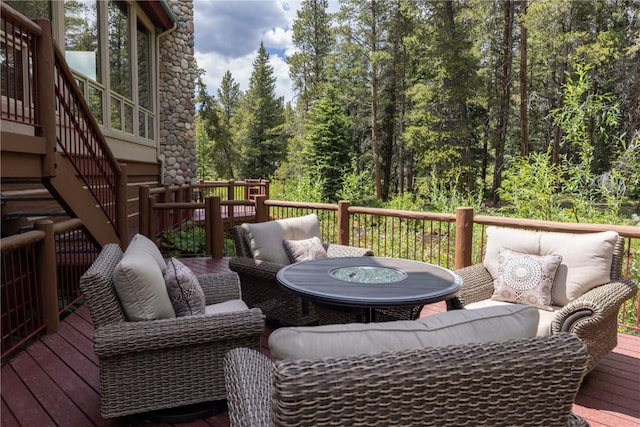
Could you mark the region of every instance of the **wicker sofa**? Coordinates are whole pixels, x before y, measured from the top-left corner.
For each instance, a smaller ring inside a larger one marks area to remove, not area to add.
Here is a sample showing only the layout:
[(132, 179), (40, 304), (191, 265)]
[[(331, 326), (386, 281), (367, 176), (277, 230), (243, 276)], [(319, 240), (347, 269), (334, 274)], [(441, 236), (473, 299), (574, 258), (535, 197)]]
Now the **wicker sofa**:
[[(592, 370), (603, 356), (610, 352), (617, 344), (617, 316), (622, 303), (638, 292), (638, 284), (632, 280), (623, 278), (621, 272), (624, 249), (624, 240), (612, 232), (571, 235), (567, 233), (535, 232), (494, 227), (488, 227), (487, 232), (487, 252), (484, 262), (455, 271), (463, 280), (463, 284), (457, 296), (461, 307), (468, 308), (476, 308), (509, 302), (493, 301), (494, 281), (497, 272), (496, 267), (487, 258), (496, 258), (497, 246), (507, 246), (523, 252), (542, 254), (553, 252), (564, 252), (565, 258), (557, 271), (563, 270), (553, 286), (553, 299), (556, 300), (555, 292), (563, 290), (564, 283), (571, 280), (572, 269), (595, 268), (597, 263), (604, 263), (606, 278), (598, 282), (592, 282), (585, 292), (573, 290), (573, 296), (561, 302), (552, 302), (552, 311), (540, 310), (540, 321), (538, 335), (545, 335), (566, 332), (574, 333), (581, 339), (588, 349), (587, 372)], [(590, 250), (594, 251), (598, 256), (575, 260)], [(610, 250), (600, 250), (607, 244)], [(564, 266), (565, 262), (577, 264)]]
[(587, 421), (570, 413), (586, 364), (586, 349), (578, 338), (569, 333), (544, 337), (522, 338), (493, 342), (312, 359), (272, 361), (262, 354), (250, 349), (234, 349), (225, 358), (225, 369), (231, 425), (236, 427), (345, 425), (352, 426), (571, 426), (585, 426)]
[[(264, 325), (264, 315), (257, 309), (144, 321), (128, 321), (114, 288), (113, 271), (124, 255), (117, 244), (106, 244), (97, 259), (82, 277), (80, 283), (95, 328), (94, 349), (100, 363), (101, 416), (108, 418), (211, 401), (226, 399), (223, 374), (223, 358), (226, 352), (235, 347), (259, 348)], [(239, 280), (235, 273), (197, 276), (199, 283), (204, 292), (206, 303), (210, 305), (240, 298)]]
[[(240, 276), (243, 299), (249, 307), (258, 307), (264, 312), (268, 319), (284, 325), (305, 325), (317, 323), (318, 317), (311, 303), (282, 289), (277, 282), (276, 276), (279, 270), (284, 267), (284, 262), (274, 262), (255, 258), (250, 235), (250, 224), (244, 224), (240, 226), (235, 226), (231, 231), (237, 255), (229, 260), (229, 268)], [(324, 247), (328, 257), (347, 257), (370, 256), (374, 254), (370, 249), (324, 243)], [(295, 221), (311, 222), (307, 231), (292, 233), (293, 238), (301, 239), (313, 234), (319, 234), (316, 215), (309, 215), (305, 217), (284, 220), (272, 221), (263, 224), (269, 225), (288, 221), (292, 228), (298, 227)], [(282, 236), (278, 242), (282, 247)]]

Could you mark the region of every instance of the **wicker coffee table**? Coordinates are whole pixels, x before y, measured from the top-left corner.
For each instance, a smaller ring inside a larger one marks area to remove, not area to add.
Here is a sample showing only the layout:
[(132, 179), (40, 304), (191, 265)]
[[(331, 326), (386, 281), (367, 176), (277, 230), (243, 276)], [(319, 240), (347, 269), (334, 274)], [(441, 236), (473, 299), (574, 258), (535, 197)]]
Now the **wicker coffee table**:
[(320, 323), (342, 323), (360, 321), (408, 320), (417, 318), (424, 304), (447, 300), (454, 297), (462, 282), (459, 276), (447, 269), (431, 264), (404, 259), (377, 257), (350, 257), (348, 258), (327, 258), (291, 264), (280, 270), (277, 275), (277, 280), (283, 288), (313, 303), (320, 319)]

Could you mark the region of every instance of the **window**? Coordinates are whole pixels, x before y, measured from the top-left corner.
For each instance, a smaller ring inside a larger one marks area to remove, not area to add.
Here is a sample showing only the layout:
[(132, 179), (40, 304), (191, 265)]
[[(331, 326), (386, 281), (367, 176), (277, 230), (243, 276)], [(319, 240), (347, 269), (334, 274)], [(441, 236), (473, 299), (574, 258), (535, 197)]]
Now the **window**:
[(99, 27), (97, 5), (95, 0), (87, 0), (83, 1), (71, 0), (65, 0), (64, 4), (65, 34), (65, 58), (67, 62), (72, 69), (97, 82), (102, 82), (100, 62)]
[(3, 0), (7, 5), (29, 18), (34, 19), (38, 19), (42, 18), (51, 20), (51, 12), (48, 0)]

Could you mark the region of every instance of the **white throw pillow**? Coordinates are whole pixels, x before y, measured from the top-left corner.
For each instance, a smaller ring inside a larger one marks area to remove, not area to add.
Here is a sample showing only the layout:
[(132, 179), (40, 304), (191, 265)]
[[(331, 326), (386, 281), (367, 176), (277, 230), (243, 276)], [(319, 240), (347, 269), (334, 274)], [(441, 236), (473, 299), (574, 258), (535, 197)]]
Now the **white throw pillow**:
[(168, 294), (162, 272), (153, 256), (143, 251), (126, 251), (121, 261), (114, 267), (113, 275), (114, 287), (127, 317), (130, 321), (153, 320), (175, 317), (175, 313)]
[(618, 237), (618, 233), (613, 231), (582, 234), (578, 234), (554, 232), (540, 232), (489, 226), (486, 230), (487, 235), (486, 250), (483, 264), (494, 279), (499, 276), (499, 258), (498, 253), (500, 248), (507, 248), (513, 251), (534, 255), (545, 255), (556, 254), (562, 256), (562, 262), (557, 269), (552, 294), (552, 305), (563, 306), (595, 287), (610, 282), (610, 276), (613, 253)]
[(283, 240), (300, 240), (314, 237), (320, 237), (320, 233), (317, 215), (312, 214), (304, 216), (253, 224), (246, 223), (241, 226), (248, 232), (250, 247), (254, 259), (259, 260), (272, 262), (283, 265), (289, 265), (291, 262), (283, 245)]
[(166, 267), (165, 261), (161, 252), (155, 243), (145, 236), (138, 233), (132, 238), (126, 251), (127, 253), (142, 252), (147, 253), (151, 255), (160, 268), (163, 274), (164, 274)]
[(556, 272), (562, 260), (562, 256), (554, 254), (542, 256), (518, 253), (502, 247), (499, 251), (499, 258), (500, 264), (498, 277), (494, 278), (494, 292), (491, 298), (494, 300), (522, 304), (531, 305), (552, 312), (552, 290)]

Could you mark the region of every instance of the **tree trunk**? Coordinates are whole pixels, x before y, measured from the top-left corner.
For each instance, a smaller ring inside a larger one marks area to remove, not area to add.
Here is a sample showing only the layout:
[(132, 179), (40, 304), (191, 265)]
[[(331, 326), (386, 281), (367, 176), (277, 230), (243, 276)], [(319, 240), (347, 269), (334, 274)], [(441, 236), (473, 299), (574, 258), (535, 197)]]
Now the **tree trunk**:
[(520, 28), (521, 32), (520, 51), (520, 111), (521, 133), (521, 155), (525, 156), (529, 155), (528, 126), (527, 83), (527, 39), (528, 37), (526, 19), (528, 4), (527, 0), (521, 0), (521, 9)]
[(377, 117), (377, 111), (378, 69), (375, 57), (377, 52), (376, 13), (376, 1), (373, 0), (371, 4), (372, 23), (370, 44), (371, 54), (371, 81), (370, 85), (371, 91), (371, 134), (374, 165), (374, 180), (376, 196), (377, 200), (382, 200), (383, 196), (382, 192), (381, 173), (381, 167), (380, 152), (378, 140)]
[(498, 190), (501, 185), (504, 162), (504, 155), (510, 106), (510, 89), (511, 73), (512, 51), (513, 8), (513, 0), (507, 0), (503, 2), (504, 10), (504, 25), (502, 59), (500, 85), (500, 94), (498, 118), (496, 131), (495, 154), (495, 163), (493, 184), (492, 191), (492, 200), (494, 205), (499, 202)]

